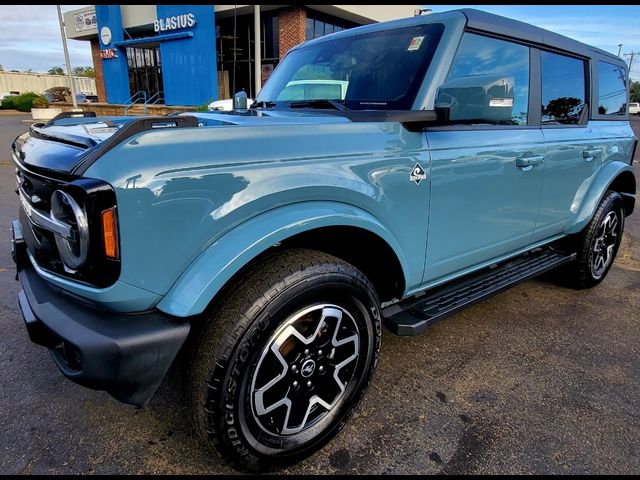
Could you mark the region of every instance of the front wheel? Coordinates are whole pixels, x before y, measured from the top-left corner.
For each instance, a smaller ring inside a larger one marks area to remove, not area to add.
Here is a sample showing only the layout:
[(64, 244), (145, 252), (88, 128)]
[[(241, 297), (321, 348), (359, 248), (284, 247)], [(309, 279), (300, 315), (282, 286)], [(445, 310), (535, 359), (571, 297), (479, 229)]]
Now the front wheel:
[(345, 424), (362, 398), (378, 359), (381, 333), (379, 303), (373, 287), (364, 275), (354, 267), (334, 257), (312, 250), (293, 250), (269, 256), (252, 268), (225, 293), (225, 300), (211, 311), (196, 348), (188, 386), (190, 392), (192, 417), (204, 441), (214, 447), (234, 467), (242, 470), (259, 471), (296, 462), (310, 455), (333, 437)]

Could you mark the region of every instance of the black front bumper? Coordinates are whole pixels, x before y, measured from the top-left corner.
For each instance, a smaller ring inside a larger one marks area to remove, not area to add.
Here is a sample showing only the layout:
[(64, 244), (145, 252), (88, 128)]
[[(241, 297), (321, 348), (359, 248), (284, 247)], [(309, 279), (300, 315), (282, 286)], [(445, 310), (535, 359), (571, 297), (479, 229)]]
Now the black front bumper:
[(161, 382), (189, 333), (190, 325), (188, 320), (169, 316), (158, 311), (133, 315), (121, 314), (98, 309), (82, 303), (65, 292), (48, 283), (37, 274), (26, 253), (26, 247), (21, 235), (20, 225), (17, 221), (12, 224), (13, 236), (13, 254), (22, 288), (18, 295), (20, 305), (28, 333), (32, 341), (49, 349), (55, 362), (66, 377), (79, 384), (93, 389), (104, 390), (122, 402), (142, 406), (149, 400)]

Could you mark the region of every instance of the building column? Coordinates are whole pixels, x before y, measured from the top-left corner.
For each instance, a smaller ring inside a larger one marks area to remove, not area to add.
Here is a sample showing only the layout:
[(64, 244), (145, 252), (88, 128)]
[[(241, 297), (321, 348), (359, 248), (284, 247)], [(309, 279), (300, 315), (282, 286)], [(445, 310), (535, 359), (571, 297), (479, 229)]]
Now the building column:
[[(106, 93), (108, 103), (121, 104), (127, 101), (134, 92), (130, 92), (127, 61), (126, 50), (115, 46), (115, 44), (124, 40), (120, 5), (95, 5), (96, 11), (99, 44), (101, 49), (115, 49), (117, 54), (115, 58), (105, 59), (102, 64), (103, 77), (105, 81)], [(106, 26), (112, 34), (108, 44), (104, 45), (101, 35), (102, 30)]]
[(306, 11), (304, 8), (297, 7), (281, 11), (279, 15), (279, 56), (281, 60), (290, 49), (306, 40)]
[(100, 56), (100, 49), (99, 42), (97, 38), (90, 40), (93, 63), (93, 66), (95, 74), (95, 78), (96, 90), (99, 102), (105, 103), (107, 102), (105, 86), (104, 81), (104, 77), (102, 65), (102, 60)]

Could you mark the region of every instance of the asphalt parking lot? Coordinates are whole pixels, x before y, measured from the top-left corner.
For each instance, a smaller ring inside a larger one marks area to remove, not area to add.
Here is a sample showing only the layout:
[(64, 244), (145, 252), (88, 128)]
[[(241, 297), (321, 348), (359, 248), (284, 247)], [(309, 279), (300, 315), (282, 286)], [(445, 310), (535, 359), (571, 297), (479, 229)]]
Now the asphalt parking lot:
[[(441, 322), (421, 336), (409, 338), (384, 334), (381, 360), (364, 402), (344, 431), (320, 452), (285, 473), (515, 474), (522, 473), (549, 474), (640, 474), (640, 211), (627, 219), (623, 244), (608, 278), (598, 288), (577, 292), (558, 285), (551, 276), (525, 283)], [(79, 387), (64, 378), (43, 348), (29, 342), (16, 298), (19, 288), (10, 254), (10, 220), (15, 218), (18, 203), (9, 146), (12, 139), (28, 127), (20, 122), (26, 115), (1, 115), (0, 120), (0, 402), (0, 474), (105, 474), (138, 473), (191, 474), (234, 473), (220, 460), (203, 448), (191, 430), (182, 403), (179, 371), (172, 370), (148, 406), (141, 410), (118, 403), (105, 393)], [(636, 135), (640, 137), (640, 118), (632, 119)]]

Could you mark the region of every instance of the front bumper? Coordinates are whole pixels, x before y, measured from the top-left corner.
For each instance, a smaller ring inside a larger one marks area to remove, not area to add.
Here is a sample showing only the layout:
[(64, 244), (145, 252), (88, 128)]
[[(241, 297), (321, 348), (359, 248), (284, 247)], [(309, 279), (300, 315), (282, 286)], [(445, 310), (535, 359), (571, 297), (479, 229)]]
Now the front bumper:
[(29, 336), (32, 341), (49, 349), (55, 362), (65, 376), (76, 383), (93, 389), (104, 390), (122, 402), (142, 406), (149, 400), (163, 379), (190, 331), (189, 321), (166, 315), (158, 311), (134, 315), (118, 314), (86, 305), (45, 281), (37, 274), (28, 257), (18, 220), (12, 223), (12, 251), (22, 288), (18, 295), (19, 302)]

